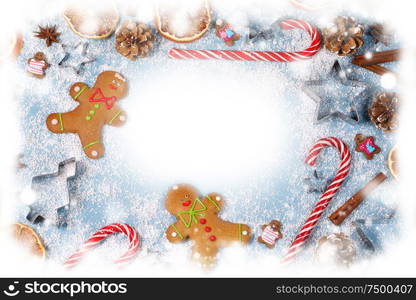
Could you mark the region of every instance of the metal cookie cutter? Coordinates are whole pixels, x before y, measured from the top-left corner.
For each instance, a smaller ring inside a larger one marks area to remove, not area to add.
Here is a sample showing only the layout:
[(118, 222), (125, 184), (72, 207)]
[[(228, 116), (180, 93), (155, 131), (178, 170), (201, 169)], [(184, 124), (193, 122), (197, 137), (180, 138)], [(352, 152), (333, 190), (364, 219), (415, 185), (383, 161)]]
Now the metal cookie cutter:
[(30, 210), (27, 216), (26, 215), (27, 220), (34, 224), (44, 223), (45, 219), (51, 220), (55, 219), (55, 224), (59, 227), (66, 227), (68, 222), (69, 213), (71, 208), (71, 200), (69, 188), (69, 182), (75, 178), (77, 174), (77, 163), (74, 157), (58, 163), (58, 169), (56, 172), (47, 174), (39, 175), (32, 178), (31, 188), (37, 194), (37, 200), (29, 206)]
[(362, 113), (358, 108), (359, 101), (362, 102), (369, 97), (369, 85), (362, 81), (351, 79), (338, 61), (335, 62), (325, 79), (306, 81), (301, 89), (317, 104), (314, 123), (318, 124), (330, 118), (336, 118), (349, 123), (357, 123), (361, 121)]

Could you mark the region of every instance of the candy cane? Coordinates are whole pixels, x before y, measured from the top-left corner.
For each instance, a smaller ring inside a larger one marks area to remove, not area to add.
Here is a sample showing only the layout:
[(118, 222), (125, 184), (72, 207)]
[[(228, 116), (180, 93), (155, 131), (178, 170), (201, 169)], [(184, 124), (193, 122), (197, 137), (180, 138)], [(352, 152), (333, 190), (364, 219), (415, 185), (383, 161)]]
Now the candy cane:
[(311, 57), (317, 53), (321, 46), (321, 38), (316, 27), (305, 21), (292, 19), (283, 21), (280, 25), (283, 30), (299, 28), (308, 32), (311, 37), (312, 41), (309, 47), (305, 50), (294, 52), (284, 52), (262, 51), (249, 51), (227, 50), (192, 50), (176, 49), (174, 48), (169, 50), (168, 54), (170, 58), (181, 59), (199, 59), (204, 60), (213, 59), (228, 60), (251, 61), (260, 61), (283, 62), (292, 62), (311, 58)]
[(129, 250), (113, 263), (117, 264), (121, 264), (126, 263), (133, 259), (137, 252), (140, 244), (139, 237), (136, 231), (130, 226), (126, 224), (120, 223), (113, 223), (100, 229), (95, 233), (86, 241), (84, 243), (79, 250), (77, 250), (74, 254), (70, 256), (64, 264), (66, 267), (70, 268), (78, 264), (82, 257), (89, 251), (93, 248), (97, 246), (102, 240), (106, 239), (110, 235), (118, 233), (122, 233), (128, 236), (129, 242)]
[(341, 153), (341, 160), (337, 174), (320, 198), (300, 231), (296, 236), (282, 262), (287, 263), (294, 259), (295, 255), (300, 251), (303, 245), (310, 235), (324, 211), (339, 189), (349, 173), (351, 165), (351, 156), (347, 145), (340, 139), (333, 137), (319, 139), (311, 149), (306, 159), (306, 163), (313, 167), (319, 154), (323, 148), (331, 146), (336, 148)]

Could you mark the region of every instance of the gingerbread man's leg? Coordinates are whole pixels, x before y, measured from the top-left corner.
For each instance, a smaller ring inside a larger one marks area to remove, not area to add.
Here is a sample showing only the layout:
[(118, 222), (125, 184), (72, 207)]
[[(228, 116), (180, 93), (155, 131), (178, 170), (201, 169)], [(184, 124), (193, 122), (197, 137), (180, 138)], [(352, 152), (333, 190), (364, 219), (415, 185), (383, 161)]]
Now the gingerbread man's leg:
[(90, 130), (85, 130), (79, 131), (77, 132), (79, 136), (84, 152), (87, 156), (88, 157), (92, 159), (97, 159), (103, 156), (104, 154), (104, 147), (102, 143), (101, 142), (101, 129), (88, 129)]
[(193, 259), (199, 262), (203, 265), (205, 266), (209, 266), (215, 264), (216, 260), (216, 256), (218, 251), (218, 245), (209, 241), (209, 243), (204, 241), (196, 240), (194, 243), (192, 250), (193, 255)]

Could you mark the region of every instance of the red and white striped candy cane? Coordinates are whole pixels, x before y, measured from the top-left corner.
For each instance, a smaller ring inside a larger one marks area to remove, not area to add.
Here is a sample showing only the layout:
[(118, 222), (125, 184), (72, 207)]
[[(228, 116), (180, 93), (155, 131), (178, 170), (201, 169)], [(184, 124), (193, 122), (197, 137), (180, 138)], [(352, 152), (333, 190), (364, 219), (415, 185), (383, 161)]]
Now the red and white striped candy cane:
[(351, 165), (351, 156), (347, 145), (340, 139), (333, 137), (319, 139), (310, 150), (305, 162), (311, 166), (315, 165), (315, 162), (319, 154), (323, 148), (331, 146), (336, 148), (340, 152), (341, 158), (337, 174), (320, 198), (300, 231), (296, 236), (282, 262), (287, 263), (294, 259), (295, 255), (300, 251), (303, 245), (310, 235), (324, 211), (339, 189), (349, 173)]
[(181, 59), (195, 59), (206, 60), (213, 59), (247, 61), (259, 61), (282, 62), (291, 62), (298, 61), (310, 58), (317, 53), (321, 46), (321, 38), (316, 27), (307, 22), (300, 20), (289, 19), (284, 21), (280, 24), (281, 28), (286, 30), (290, 29), (299, 28), (308, 32), (311, 37), (312, 41), (309, 47), (301, 51), (293, 52), (260, 51), (250, 51), (228, 50), (192, 50), (178, 49), (174, 48), (169, 50), (168, 54), (170, 58)]
[(116, 264), (121, 264), (126, 263), (132, 260), (136, 254), (138, 250), (140, 244), (139, 237), (136, 231), (130, 226), (126, 224), (120, 223), (113, 223), (100, 229), (95, 233), (86, 241), (84, 243), (81, 248), (68, 258), (64, 264), (68, 268), (72, 267), (79, 263), (79, 262), (85, 254), (93, 248), (97, 246), (102, 240), (106, 239), (110, 235), (118, 233), (122, 233), (128, 236), (129, 242), (129, 250), (114, 262)]

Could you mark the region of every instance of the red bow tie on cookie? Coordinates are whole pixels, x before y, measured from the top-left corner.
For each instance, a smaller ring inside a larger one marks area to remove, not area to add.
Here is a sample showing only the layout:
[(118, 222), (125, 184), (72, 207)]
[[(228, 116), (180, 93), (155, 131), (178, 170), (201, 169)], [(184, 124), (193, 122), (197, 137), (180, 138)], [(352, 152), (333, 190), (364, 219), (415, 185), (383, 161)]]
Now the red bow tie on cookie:
[(101, 102), (105, 103), (106, 107), (108, 110), (112, 108), (117, 99), (115, 96), (109, 97), (105, 97), (102, 92), (100, 88), (97, 88), (93, 94), (89, 99), (90, 102)]

